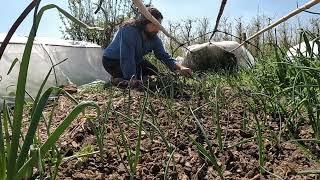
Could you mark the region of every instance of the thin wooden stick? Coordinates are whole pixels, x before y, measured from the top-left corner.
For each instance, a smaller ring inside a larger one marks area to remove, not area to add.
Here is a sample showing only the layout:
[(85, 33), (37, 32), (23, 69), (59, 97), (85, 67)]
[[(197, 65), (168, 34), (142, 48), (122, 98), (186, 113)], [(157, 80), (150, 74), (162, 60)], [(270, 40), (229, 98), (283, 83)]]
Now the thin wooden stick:
[(174, 37), (168, 32), (165, 29), (150, 13), (146, 8), (142, 2), (140, 1), (142, 0), (132, 0), (133, 3), (144, 16), (155, 25), (159, 27), (160, 29), (165, 35), (173, 40), (180, 45), (183, 44), (181, 43)]
[(224, 11), (225, 5), (226, 7), (227, 0), (222, 0), (218, 16), (217, 17), (215, 27), (213, 32), (209, 39), (209, 43), (215, 34), (217, 32), (220, 20)]
[(265, 32), (269, 30), (286, 21), (292, 17), (312, 7), (316, 5), (320, 2), (320, 0), (313, 0), (302, 6), (303, 7), (298, 8), (292, 12), (285, 16), (279, 19), (279, 20), (263, 29), (259, 31), (258, 32), (247, 39), (236, 48), (231, 51), (232, 52), (236, 50), (242, 46), (248, 41)]

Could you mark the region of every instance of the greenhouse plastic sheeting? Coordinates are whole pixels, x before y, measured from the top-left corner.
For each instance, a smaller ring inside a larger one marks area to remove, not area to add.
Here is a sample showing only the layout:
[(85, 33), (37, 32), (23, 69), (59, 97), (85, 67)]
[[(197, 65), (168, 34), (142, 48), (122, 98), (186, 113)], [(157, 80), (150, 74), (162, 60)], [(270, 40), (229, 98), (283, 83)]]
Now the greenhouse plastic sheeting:
[[(52, 71), (46, 84), (45, 89), (52, 86), (58, 86), (68, 84), (82, 85), (97, 80), (110, 81), (110, 75), (104, 70), (101, 59), (102, 59), (102, 48), (98, 45), (86, 42), (65, 40), (46, 38), (36, 38), (33, 46), (28, 73), (26, 88), (26, 90), (31, 96), (35, 97), (45, 77), (52, 66), (66, 59), (66, 61), (54, 67), (53, 71)], [(0, 104), (5, 99), (13, 99), (16, 89), (17, 80), (19, 72), (20, 64), (23, 54), (26, 42), (27, 42), (27, 37), (18, 36), (14, 35), (11, 39), (0, 61)], [(12, 64), (17, 57), (19, 61), (15, 65), (9, 75), (7, 74)], [(0, 44), (2, 43), (6, 35), (7, 34), (0, 34)]]
[[(199, 44), (195, 44), (187, 47), (188, 51), (185, 51), (184, 57), (179, 57), (179, 58), (183, 65), (192, 69), (205, 70), (204, 68), (214, 68), (210, 66), (216, 65), (219, 61), (223, 63), (222, 61), (231, 61), (230, 57), (225, 53), (233, 51), (231, 53), (235, 56), (237, 65), (243, 68), (251, 68), (255, 64), (255, 60), (251, 53), (243, 46), (239, 47), (240, 43), (233, 41), (223, 41), (219, 42), (214, 42)], [(233, 49), (238, 48), (235, 50)]]
[[(296, 57), (300, 58), (301, 56), (308, 57), (308, 59), (311, 55), (309, 51), (307, 50), (307, 46), (305, 42), (300, 43), (302, 44), (298, 44), (290, 48), (287, 52), (287, 57), (291, 60), (292, 60)], [(320, 46), (318, 46), (317, 41), (313, 40), (311, 41), (309, 41), (308, 44), (310, 45), (312, 53), (313, 53), (313, 58), (315, 54), (316, 55), (319, 56), (320, 50)]]

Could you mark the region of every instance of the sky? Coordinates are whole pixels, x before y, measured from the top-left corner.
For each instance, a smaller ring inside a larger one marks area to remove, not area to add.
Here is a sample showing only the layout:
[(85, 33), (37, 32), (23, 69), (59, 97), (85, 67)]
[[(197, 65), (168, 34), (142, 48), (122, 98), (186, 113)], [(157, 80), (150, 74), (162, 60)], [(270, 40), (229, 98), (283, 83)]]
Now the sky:
[[(308, 2), (310, 0), (229, 0), (225, 9), (224, 15), (233, 18), (241, 17), (245, 21), (250, 19), (258, 14), (276, 18), (280, 18), (282, 16), (287, 14), (296, 8), (297, 4), (302, 5)], [(205, 17), (215, 21), (217, 15), (219, 10), (221, 0), (153, 0), (153, 5), (161, 11), (165, 18), (165, 22), (170, 21), (178, 21), (185, 18), (200, 18)], [(31, 0), (4, 0), (0, 8), (0, 33), (6, 33), (14, 22), (29, 3)], [(50, 37), (61, 38), (62, 36), (60, 31), (60, 27), (63, 26), (57, 11), (56, 9), (52, 9), (44, 13), (37, 35)], [(28, 35), (32, 24), (32, 18), (33, 14), (29, 14), (27, 18), (19, 28), (16, 33), (19, 35)], [(67, 10), (68, 9), (67, 0), (42, 0), (41, 6), (53, 3)], [(313, 11), (320, 12), (320, 3), (309, 10)], [(317, 17), (312, 15), (305, 13), (298, 15), (303, 19), (312, 16)]]

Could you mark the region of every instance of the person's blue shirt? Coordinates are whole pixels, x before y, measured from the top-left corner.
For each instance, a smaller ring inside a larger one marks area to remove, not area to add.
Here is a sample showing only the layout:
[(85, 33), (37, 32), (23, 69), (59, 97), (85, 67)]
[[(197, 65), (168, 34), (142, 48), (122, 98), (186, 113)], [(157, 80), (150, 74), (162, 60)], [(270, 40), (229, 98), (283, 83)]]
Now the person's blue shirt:
[(176, 62), (165, 50), (161, 39), (157, 36), (151, 39), (147, 40), (143, 40), (142, 33), (138, 28), (128, 25), (130, 26), (125, 26), (120, 28), (112, 41), (104, 51), (103, 55), (106, 59), (110, 60), (120, 60), (120, 65), (124, 79), (129, 79), (136, 74), (136, 68), (139, 63), (143, 61), (143, 56), (151, 52), (153, 52), (157, 59), (163, 62), (169, 69), (174, 70)]

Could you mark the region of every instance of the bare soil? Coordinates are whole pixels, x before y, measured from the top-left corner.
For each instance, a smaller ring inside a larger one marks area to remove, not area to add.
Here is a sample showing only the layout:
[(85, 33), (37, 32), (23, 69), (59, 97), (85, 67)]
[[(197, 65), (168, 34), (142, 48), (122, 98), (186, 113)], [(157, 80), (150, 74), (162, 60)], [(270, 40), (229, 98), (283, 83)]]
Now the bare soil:
[[(213, 145), (213, 150), (226, 179), (275, 179), (279, 176), (285, 179), (316, 179), (320, 176), (315, 174), (301, 174), (301, 171), (319, 169), (320, 149), (318, 145), (307, 142), (300, 144), (290, 141), (286, 128), (282, 126), (285, 119), (276, 114), (266, 114), (258, 112), (257, 116), (263, 128), (263, 148), (265, 159), (264, 172), (259, 172), (259, 157), (256, 121), (252, 114), (248, 112), (241, 100), (235, 97), (225, 106), (220, 107), (220, 121), (222, 132), (223, 149), (221, 151), (218, 144), (215, 106), (207, 102), (206, 98), (187, 89), (182, 93), (176, 93), (172, 99), (159, 96), (150, 93), (144, 120), (148, 120), (158, 126), (175, 149), (175, 152), (169, 166), (169, 179), (219, 179), (218, 174), (211, 163), (204, 156), (199, 154), (196, 148), (191, 142), (187, 134), (208, 149), (204, 137), (196, 123), (195, 116), (201, 122)], [(136, 143), (138, 132), (138, 127), (132, 123), (128, 123), (126, 118), (111, 112), (107, 121), (101, 118), (93, 122), (97, 127), (101, 127), (103, 122), (106, 127), (104, 142), (105, 153), (103, 161), (98, 153), (79, 158), (64, 159), (59, 167), (58, 179), (130, 179), (128, 171), (128, 158), (122, 141), (119, 127), (116, 118), (118, 118), (133, 152)], [(145, 130), (142, 135), (141, 148), (141, 157), (137, 166), (136, 179), (163, 179), (166, 165), (170, 154), (158, 132), (153, 130), (149, 124), (143, 123)], [(105, 113), (110, 98), (113, 96), (113, 110), (125, 114), (130, 110), (128, 114), (138, 123), (142, 109), (142, 103), (145, 97), (144, 92), (137, 90), (130, 90), (130, 99), (128, 95), (128, 90), (111, 87), (102, 92), (73, 94), (78, 101), (96, 101)], [(57, 144), (66, 158), (74, 156), (83, 148), (94, 145), (94, 150), (98, 151), (97, 139), (87, 119), (80, 114), (63, 135)], [(75, 104), (64, 96), (60, 96), (57, 101), (57, 105), (54, 113), (51, 132), (55, 129), (73, 108)], [(310, 126), (306, 124), (301, 126), (300, 139), (312, 138), (312, 132)], [(225, 87), (222, 93), (227, 97), (232, 97), (232, 89)], [(42, 139), (46, 139), (46, 131), (43, 123), (39, 129)], [(45, 115), (49, 116), (54, 103), (48, 105)], [(307, 146), (310, 150), (303, 149), (303, 145)], [(191, 113), (190, 108), (194, 111), (195, 118)], [(90, 114), (93, 110), (86, 110)]]

